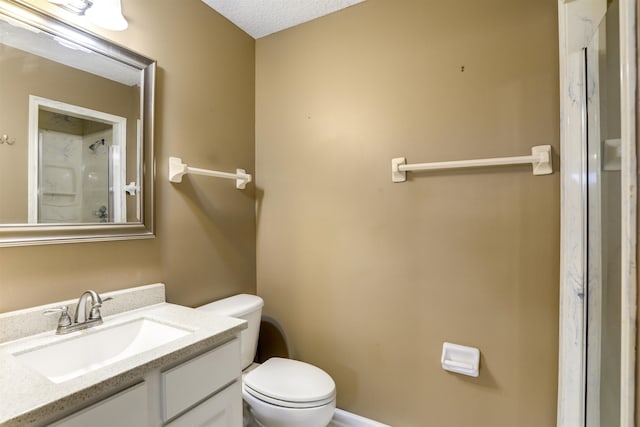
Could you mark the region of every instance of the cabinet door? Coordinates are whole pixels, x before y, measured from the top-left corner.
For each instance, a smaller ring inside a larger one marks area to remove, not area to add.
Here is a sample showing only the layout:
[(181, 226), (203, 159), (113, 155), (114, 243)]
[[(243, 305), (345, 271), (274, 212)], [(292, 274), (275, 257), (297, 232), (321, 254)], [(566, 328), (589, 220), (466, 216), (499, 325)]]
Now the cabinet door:
[(61, 427), (90, 427), (139, 426), (148, 426), (147, 390), (146, 383), (143, 382), (105, 399), (89, 407), (79, 411), (62, 420), (52, 424), (50, 426)]
[(161, 373), (161, 381), (163, 405), (163, 422), (174, 418), (184, 411), (212, 395), (241, 376), (240, 347), (238, 338), (233, 340), (164, 372)]
[(236, 381), (221, 391), (166, 425), (166, 427), (242, 427), (242, 398), (240, 381)]

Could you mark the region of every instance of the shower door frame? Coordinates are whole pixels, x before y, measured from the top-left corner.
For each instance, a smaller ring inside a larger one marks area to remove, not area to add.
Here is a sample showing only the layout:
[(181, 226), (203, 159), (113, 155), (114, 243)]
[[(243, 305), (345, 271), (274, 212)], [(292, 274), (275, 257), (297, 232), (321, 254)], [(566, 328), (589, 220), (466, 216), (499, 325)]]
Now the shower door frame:
[[(587, 178), (585, 69), (583, 49), (588, 45), (606, 11), (606, 0), (558, 0), (559, 22), (561, 145), (561, 237), (558, 399), (557, 427), (585, 426), (586, 368), (586, 327), (585, 308), (587, 232), (586, 183)], [(622, 157), (621, 174), (622, 200), (621, 204), (622, 266), (621, 341), (621, 400), (620, 411), (621, 427), (633, 427), (635, 407), (636, 283), (636, 196), (637, 191), (636, 160), (636, 97), (637, 69), (636, 0), (620, 0), (621, 139)]]

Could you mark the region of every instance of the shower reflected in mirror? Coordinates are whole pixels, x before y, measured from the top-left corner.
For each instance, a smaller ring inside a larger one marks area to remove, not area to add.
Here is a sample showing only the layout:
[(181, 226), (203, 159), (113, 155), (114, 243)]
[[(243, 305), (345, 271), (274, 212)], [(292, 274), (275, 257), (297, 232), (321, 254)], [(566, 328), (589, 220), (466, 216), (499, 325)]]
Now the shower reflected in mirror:
[(31, 96), (30, 101), (29, 161), (30, 165), (29, 184), (29, 223), (121, 223), (127, 221), (127, 205), (125, 188), (127, 147), (126, 140), (126, 118), (39, 97)]

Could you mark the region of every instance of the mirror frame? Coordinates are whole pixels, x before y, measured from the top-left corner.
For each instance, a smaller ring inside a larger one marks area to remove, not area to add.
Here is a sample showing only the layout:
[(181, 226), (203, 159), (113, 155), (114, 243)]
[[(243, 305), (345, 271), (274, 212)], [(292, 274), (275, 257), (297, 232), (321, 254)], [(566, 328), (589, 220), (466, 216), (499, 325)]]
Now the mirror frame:
[(70, 224), (0, 224), (0, 246), (18, 246), (133, 239), (155, 238), (154, 213), (154, 183), (155, 179), (154, 136), (154, 99), (156, 62), (104, 39), (81, 28), (65, 22), (21, 0), (0, 0), (0, 17), (6, 17), (13, 20), (18, 20), (53, 36), (64, 39), (97, 53), (136, 68), (141, 72), (141, 124), (140, 128), (142, 145), (139, 149), (141, 161), (138, 165), (139, 201), (140, 216), (139, 221), (119, 224), (113, 223)]

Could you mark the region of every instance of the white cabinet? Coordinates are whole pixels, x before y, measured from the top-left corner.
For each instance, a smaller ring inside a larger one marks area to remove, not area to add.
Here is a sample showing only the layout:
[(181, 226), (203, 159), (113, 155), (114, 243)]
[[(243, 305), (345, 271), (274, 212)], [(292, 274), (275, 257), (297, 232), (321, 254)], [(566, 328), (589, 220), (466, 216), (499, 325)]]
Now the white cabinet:
[(195, 426), (204, 427), (237, 427), (242, 425), (242, 405), (241, 392), (241, 385), (240, 381), (236, 381), (223, 390), (203, 402), (197, 406), (166, 425), (166, 427), (191, 427)]
[(95, 404), (89, 407), (77, 412), (66, 418), (53, 424), (54, 427), (88, 427), (139, 426), (148, 426), (148, 421), (147, 400), (148, 392), (146, 383), (142, 382)]
[(223, 388), (238, 378), (241, 372), (239, 340), (235, 339), (227, 343), (177, 366), (161, 374), (161, 385), (163, 404), (162, 411), (163, 421), (170, 420), (188, 408), (204, 400), (217, 391)]
[(79, 411), (51, 425), (57, 427), (159, 427), (163, 426), (178, 427), (242, 427), (242, 405), (240, 351), (239, 340), (235, 338), (204, 353), (175, 365), (164, 367), (147, 374), (142, 382)]

